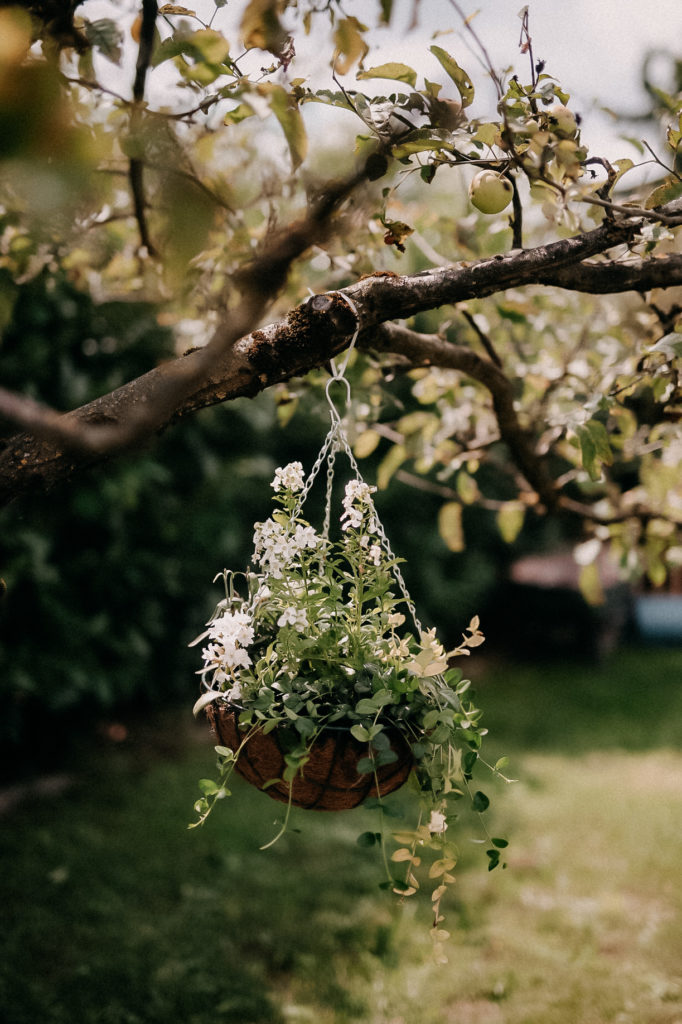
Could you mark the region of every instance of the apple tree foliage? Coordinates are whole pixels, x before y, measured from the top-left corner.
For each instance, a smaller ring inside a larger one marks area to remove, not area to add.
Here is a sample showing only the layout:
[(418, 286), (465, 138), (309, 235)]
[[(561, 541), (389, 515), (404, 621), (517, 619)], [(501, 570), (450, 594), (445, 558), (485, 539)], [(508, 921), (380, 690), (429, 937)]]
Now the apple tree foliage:
[[(397, 481), (412, 488), (411, 522), (424, 535), (438, 531), (451, 552), (465, 549), (474, 512), (509, 546), (539, 523), (554, 522), (576, 544), (585, 596), (599, 601), (601, 559), (607, 551), (626, 577), (661, 585), (682, 563), (682, 390), (682, 203), (682, 91), (650, 87), (655, 144), (631, 138), (615, 163), (594, 152), (567, 83), (552, 77), (551, 54), (534, 55), (529, 10), (520, 11), (521, 42), (509, 39), (509, 70), (495, 68), (468, 12), (451, 0), (451, 16), (414, 67), (385, 58), (400, 0), (353, 5), (335, 0), (202, 0), (196, 6), (150, 2), (114, 5), (106, 18), (90, 2), (1, 1), (0, 18), (0, 363), (0, 503), (49, 517), (52, 502), (96, 483), (99, 492), (133, 464), (169, 475), (190, 492), (189, 443), (199, 411), (271, 392), (283, 424), (323, 401), (330, 360), (348, 347), (358, 320), (357, 352), (348, 365), (353, 386), (349, 425), (358, 458), (373, 458), (380, 490)], [(64, 312), (58, 325), (31, 323), (31, 293)], [(226, 437), (227, 457), (252, 454), (245, 439), (244, 417)], [(66, 358), (59, 348), (67, 320), (79, 356)], [(18, 572), (5, 571), (10, 606)], [(39, 565), (42, 555), (34, 546), (25, 563)], [(427, 497), (431, 519), (420, 522)]]

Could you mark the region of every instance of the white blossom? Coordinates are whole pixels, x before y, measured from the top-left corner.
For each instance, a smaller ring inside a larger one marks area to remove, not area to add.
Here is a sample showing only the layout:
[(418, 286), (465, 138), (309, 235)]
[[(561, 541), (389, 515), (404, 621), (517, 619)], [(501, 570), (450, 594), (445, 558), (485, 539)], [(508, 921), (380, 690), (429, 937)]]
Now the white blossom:
[(238, 610), (234, 612), (225, 612), (208, 624), (207, 635), (210, 642), (201, 652), (204, 662), (203, 677), (211, 673), (211, 686), (220, 686), (231, 681), (235, 685), (234, 672), (240, 668), (248, 668), (253, 663), (245, 648), (254, 641), (254, 628), (248, 612)]
[(320, 538), (312, 526), (299, 523), (292, 530), (270, 518), (263, 523), (255, 523), (254, 542), (254, 560), (259, 563), (268, 574), (277, 579), (281, 579), (285, 570), (305, 548), (314, 548), (319, 544)]
[(368, 552), (368, 556), (375, 566), (379, 566), (381, 563), (382, 552), (379, 544), (375, 543), (369, 546)]
[(302, 463), (295, 461), (282, 468), (277, 468), (271, 485), (276, 492), (280, 492), (283, 490), (290, 490), (295, 493), (303, 489), (304, 483), (304, 476)]
[(319, 538), (314, 528), (308, 525), (297, 524), (293, 539), (295, 547), (299, 552), (307, 548), (315, 548), (319, 542)]
[(447, 829), (447, 823), (444, 814), (439, 811), (434, 810), (431, 813), (428, 829), (431, 834), (444, 833)]
[(292, 606), (288, 606), (282, 613), (277, 621), (277, 625), (281, 627), (288, 625), (294, 626), (298, 632), (302, 632), (308, 625), (307, 613), (305, 609)]
[[(355, 479), (346, 483), (345, 494), (342, 504), (345, 512), (341, 516), (342, 529), (347, 530), (351, 528), (358, 529), (362, 526), (364, 514), (372, 509), (371, 495), (377, 488), (369, 485), (363, 481)], [(376, 521), (374, 516), (370, 516), (365, 528), (368, 533), (376, 533)]]
[(237, 680), (232, 686), (226, 693), (225, 696), (230, 700), (238, 700), (242, 698), (243, 692), (241, 684)]
[(209, 623), (208, 630), (209, 639), (217, 641), (222, 644), (235, 643), (245, 647), (250, 645), (254, 638), (254, 630), (249, 613), (242, 611), (227, 612)]

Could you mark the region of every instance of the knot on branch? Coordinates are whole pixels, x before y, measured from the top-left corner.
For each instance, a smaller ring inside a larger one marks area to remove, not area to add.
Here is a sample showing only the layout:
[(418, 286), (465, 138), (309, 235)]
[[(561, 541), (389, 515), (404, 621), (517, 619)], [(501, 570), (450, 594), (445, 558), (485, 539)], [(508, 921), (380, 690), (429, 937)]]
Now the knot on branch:
[(355, 316), (339, 294), (322, 294), (313, 297), (289, 312), (284, 322), (277, 325), (271, 333), (259, 330), (252, 333), (248, 353), (248, 360), (264, 386), (286, 379), (296, 372), (306, 372), (314, 365), (322, 365), (345, 347), (356, 328)]

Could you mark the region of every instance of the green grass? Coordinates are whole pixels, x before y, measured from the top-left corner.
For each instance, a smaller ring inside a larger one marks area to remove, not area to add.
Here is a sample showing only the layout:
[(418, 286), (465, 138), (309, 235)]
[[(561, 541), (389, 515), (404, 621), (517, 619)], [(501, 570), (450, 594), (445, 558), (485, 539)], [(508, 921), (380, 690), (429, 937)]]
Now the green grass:
[(462, 864), (447, 915), (453, 935), (445, 968), (431, 963), (427, 907), (408, 901), (403, 908), (376, 888), (382, 874), (375, 855), (355, 845), (356, 834), (376, 823), (366, 810), (333, 815), (296, 812), (291, 833), (266, 853), (257, 848), (273, 835), (282, 807), (243, 785), (201, 830), (187, 831), (198, 778), (212, 769), (210, 741), (181, 727), (177, 742), (167, 739), (171, 715), (158, 735), (150, 728), (128, 742), (83, 760), (72, 788), (59, 797), (25, 802), (3, 820), (0, 841), (0, 1015), (11, 1024), (281, 1024), (312, 1021), (333, 1024), (673, 1024), (682, 1021), (682, 893), (679, 882), (682, 859), (682, 743), (680, 739), (682, 652), (624, 652), (602, 667), (537, 668), (489, 666), (476, 684), (498, 751), (511, 753), (515, 786), (488, 785), (495, 832), (511, 837), (507, 871), (486, 872), (483, 854), (464, 840)]

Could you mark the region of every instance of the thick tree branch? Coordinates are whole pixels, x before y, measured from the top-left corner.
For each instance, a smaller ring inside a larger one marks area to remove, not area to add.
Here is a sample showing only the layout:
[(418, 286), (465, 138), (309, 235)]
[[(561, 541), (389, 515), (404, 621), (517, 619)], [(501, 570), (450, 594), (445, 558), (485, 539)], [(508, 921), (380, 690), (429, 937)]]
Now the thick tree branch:
[[(64, 478), (202, 408), (259, 391), (323, 364), (344, 348), (355, 325), (347, 305), (339, 298), (331, 302), (330, 312), (318, 312), (308, 302), (293, 310), (285, 320), (254, 331), (254, 323), (269, 297), (277, 292), (292, 261), (326, 232), (330, 215), (363, 176), (333, 188), (320, 198), (306, 218), (283, 231), (241, 275), (241, 286), (251, 297), (251, 306), (241, 308), (221, 325), (208, 346), (155, 369), (106, 396), (57, 419), (51, 409), (41, 417), (39, 407), (27, 402), (22, 412), (20, 398), (0, 394), (0, 415), (26, 426), (32, 433), (10, 438), (0, 456), (0, 505), (24, 492), (44, 492)], [(588, 258), (606, 252), (616, 244), (630, 241), (639, 227), (636, 221), (619, 224), (608, 223), (588, 233), (535, 248), (406, 276), (375, 274), (344, 289), (357, 306), (362, 330), (440, 306), (486, 296), (510, 287), (542, 283), (596, 294), (682, 285), (682, 255), (627, 263), (594, 262)], [(509, 418), (502, 380), (492, 376), (482, 381), (496, 396), (511, 445), (515, 444), (520, 466), (544, 502), (551, 502), (553, 489), (540, 479), (528, 459), (528, 439)], [(463, 371), (489, 373), (485, 359)]]
[(538, 283), (557, 286), (576, 291), (594, 294), (614, 294), (632, 290), (642, 293), (654, 289), (678, 286), (682, 283), (682, 255), (673, 254), (665, 257), (627, 262), (591, 261), (570, 266), (549, 270), (538, 275)]

